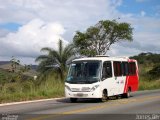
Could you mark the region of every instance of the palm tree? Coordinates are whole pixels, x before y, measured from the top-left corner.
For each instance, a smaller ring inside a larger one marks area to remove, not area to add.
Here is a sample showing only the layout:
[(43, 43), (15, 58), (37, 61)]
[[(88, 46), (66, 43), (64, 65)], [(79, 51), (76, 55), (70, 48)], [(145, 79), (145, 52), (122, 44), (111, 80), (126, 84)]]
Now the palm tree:
[(14, 72), (18, 70), (17, 68), (20, 64), (20, 60), (17, 60), (13, 55), (11, 61), (10, 59), (11, 63), (11, 68), (13, 73)]
[(66, 72), (67, 68), (67, 67), (66, 63), (69, 58), (74, 55), (75, 51), (74, 53), (73, 45), (71, 44), (70, 44), (65, 47), (63, 47), (63, 43), (62, 40), (59, 40), (58, 45), (58, 50), (53, 49), (48, 47), (42, 48), (41, 51), (46, 53), (48, 54), (41, 55), (38, 57), (37, 57), (35, 61), (40, 63), (39, 64), (38, 69), (41, 71), (39, 72), (45, 73), (49, 73), (55, 71), (59, 74), (62, 81), (64, 78), (64, 73)]

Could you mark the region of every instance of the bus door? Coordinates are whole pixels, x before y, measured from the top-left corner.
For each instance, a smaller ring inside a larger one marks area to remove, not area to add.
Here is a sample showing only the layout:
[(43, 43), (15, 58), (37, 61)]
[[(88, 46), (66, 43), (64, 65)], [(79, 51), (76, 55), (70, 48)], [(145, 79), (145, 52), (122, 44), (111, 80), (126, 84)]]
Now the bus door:
[(113, 78), (112, 66), (112, 62), (110, 61), (106, 61), (103, 63), (102, 76), (101, 89), (104, 90), (102, 89), (107, 89), (108, 93), (108, 96), (110, 96), (114, 95), (115, 87), (114, 88), (115, 84)]
[(122, 62), (118, 61), (114, 61), (113, 64), (114, 71), (113, 69), (114, 73), (114, 80), (116, 89), (115, 94), (115, 95), (118, 94), (122, 94), (124, 89), (125, 83), (125, 81), (126, 77), (122, 75)]

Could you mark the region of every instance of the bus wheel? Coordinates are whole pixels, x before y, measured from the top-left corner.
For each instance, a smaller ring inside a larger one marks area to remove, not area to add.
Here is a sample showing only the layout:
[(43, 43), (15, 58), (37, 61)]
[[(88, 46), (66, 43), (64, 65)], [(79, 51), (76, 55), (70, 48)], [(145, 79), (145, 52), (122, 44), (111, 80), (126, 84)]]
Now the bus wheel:
[(77, 102), (77, 98), (70, 98), (70, 101), (73, 103)]
[(129, 98), (131, 95), (131, 89), (129, 87), (126, 94), (125, 92), (123, 95), (124, 98)]
[(108, 99), (108, 95), (107, 90), (103, 90), (102, 95), (101, 102), (106, 102)]

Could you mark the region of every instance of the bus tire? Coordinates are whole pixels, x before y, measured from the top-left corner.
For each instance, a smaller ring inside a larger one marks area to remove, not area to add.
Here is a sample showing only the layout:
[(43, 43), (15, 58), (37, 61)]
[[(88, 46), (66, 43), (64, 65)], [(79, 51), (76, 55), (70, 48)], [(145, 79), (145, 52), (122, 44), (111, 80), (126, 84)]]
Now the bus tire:
[(132, 89), (128, 88), (127, 92), (123, 94), (124, 99), (125, 98), (129, 98), (131, 95), (131, 90)]
[(77, 98), (70, 98), (70, 101), (73, 103), (77, 102)]
[(102, 97), (101, 100), (100, 98), (101, 102), (106, 102), (108, 99), (108, 93), (106, 89), (104, 89), (102, 93)]

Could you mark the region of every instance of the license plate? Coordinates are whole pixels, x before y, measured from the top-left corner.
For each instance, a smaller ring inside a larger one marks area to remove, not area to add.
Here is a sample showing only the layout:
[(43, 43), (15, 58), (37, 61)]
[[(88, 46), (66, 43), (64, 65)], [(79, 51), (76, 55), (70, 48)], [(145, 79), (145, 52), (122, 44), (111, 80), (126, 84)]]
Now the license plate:
[(77, 96), (82, 97), (83, 95), (83, 93), (77, 93)]

